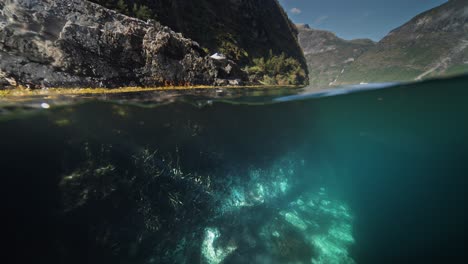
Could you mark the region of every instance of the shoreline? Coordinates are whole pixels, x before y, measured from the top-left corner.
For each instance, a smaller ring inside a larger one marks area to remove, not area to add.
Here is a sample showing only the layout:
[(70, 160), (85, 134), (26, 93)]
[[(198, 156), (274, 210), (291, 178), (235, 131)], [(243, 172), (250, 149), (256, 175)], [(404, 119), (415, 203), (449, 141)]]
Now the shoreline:
[(59, 88), (61, 87), (54, 88), (32, 89), (24, 87), (10, 88), (0, 89), (0, 98), (31, 96), (48, 95), (52, 96), (61, 95), (76, 95), (99, 94), (108, 94), (131, 93), (159, 91), (174, 91), (189, 90), (212, 89), (267, 89), (290, 88), (302, 88), (302, 85), (257, 85), (235, 86), (207, 86), (201, 85), (199, 86), (175, 86), (153, 87), (131, 87), (109, 88), (92, 88), (88, 87), (84, 88)]

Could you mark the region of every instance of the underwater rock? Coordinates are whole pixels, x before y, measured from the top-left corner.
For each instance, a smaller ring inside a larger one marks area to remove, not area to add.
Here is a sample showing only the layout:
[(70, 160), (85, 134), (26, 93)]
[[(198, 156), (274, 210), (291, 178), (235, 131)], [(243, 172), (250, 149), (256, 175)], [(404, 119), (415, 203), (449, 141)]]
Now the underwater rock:
[(203, 258), (204, 256), (204, 261), (201, 263), (213, 264), (217, 264), (222, 263), (224, 259), (228, 256), (234, 251), (238, 248), (234, 245), (229, 245), (225, 248), (215, 248), (214, 244), (219, 237), (220, 233), (218, 229), (208, 228), (205, 231), (205, 238), (202, 244), (202, 248), (201, 250)]
[(0, 4), (0, 72), (0, 83), (11, 84), (12, 80), (18, 84), (33, 88), (48, 87), (103, 87), (183, 85), (214, 85), (223, 80), (229, 84), (229, 80), (246, 80), (246, 76), (234, 62), (228, 60), (218, 61), (211, 59), (200, 47), (197, 43), (152, 20), (146, 22), (125, 16), (96, 4), (86, 1), (46, 0), (42, 1), (10, 0)]
[(282, 205), (276, 201), (268, 204), (259, 204), (255, 206), (243, 207), (236, 212), (230, 212), (216, 220), (206, 229), (205, 241), (202, 247), (202, 253), (214, 263), (248, 263), (263, 264), (302, 263), (325, 264), (355, 264), (354, 260), (350, 257), (349, 248), (354, 243), (352, 223), (353, 218), (347, 206), (341, 202), (330, 198), (323, 188), (319, 191), (306, 191), (287, 203)]
[(301, 230), (301, 231), (305, 231), (307, 228), (307, 224), (294, 213), (288, 212), (283, 214), (285, 215), (284, 216), (285, 220), (295, 227)]
[[(113, 254), (122, 255), (129, 248), (135, 248), (134, 255), (153, 263), (201, 263), (205, 264), (238, 263), (276, 264), (285, 263), (326, 263), (353, 264), (353, 260), (349, 256), (348, 247), (355, 242), (352, 233), (352, 217), (346, 205), (330, 199), (324, 189), (289, 195), (295, 184), (296, 173), (303, 163), (292, 155), (287, 155), (273, 163), (268, 169), (250, 168), (245, 175), (233, 174), (223, 177), (208, 178), (202, 175), (186, 174), (175, 164), (173, 159), (160, 157), (156, 151), (145, 150), (134, 154), (134, 172), (123, 171), (108, 158), (109, 147), (93, 151), (85, 145), (86, 162), (76, 170), (63, 177), (59, 185), (62, 195), (64, 213), (82, 219), (90, 212), (95, 216), (88, 224), (95, 230), (106, 229), (106, 234), (95, 233), (97, 241), (105, 248), (112, 248), (112, 243), (119, 243), (123, 249)], [(134, 237), (126, 239), (127, 233), (119, 228), (138, 222), (131, 232)], [(97, 211), (106, 211), (108, 215), (126, 216), (124, 222), (118, 218), (112, 220)], [(152, 246), (149, 256), (140, 249)], [(199, 256), (199, 260), (193, 260), (194, 256)]]
[(229, 191), (217, 194), (222, 203), (217, 209), (219, 216), (225, 213), (238, 211), (243, 208), (254, 207), (280, 200), (286, 197), (296, 183), (298, 178), (294, 179), (296, 171), (303, 166), (302, 160), (296, 161), (293, 154), (291, 154), (277, 160), (268, 170), (251, 168), (247, 171), (246, 175), (229, 175), (226, 180), (219, 184)]

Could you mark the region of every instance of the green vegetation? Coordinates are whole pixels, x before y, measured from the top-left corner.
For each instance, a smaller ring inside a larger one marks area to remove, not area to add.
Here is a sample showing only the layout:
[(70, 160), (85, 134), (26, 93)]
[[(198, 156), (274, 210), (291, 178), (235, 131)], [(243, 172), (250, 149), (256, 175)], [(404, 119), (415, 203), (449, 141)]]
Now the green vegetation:
[(124, 0), (119, 0), (116, 5), (116, 10), (120, 12), (121, 13), (129, 13), (129, 10), (127, 5)]
[(253, 65), (246, 67), (247, 73), (255, 76), (262, 84), (267, 85), (286, 85), (290, 84), (294, 85), (298, 85), (304, 82), (306, 75), (305, 71), (302, 68), (300, 63), (296, 59), (289, 57), (287, 57), (285, 53), (281, 53), (281, 55), (275, 55), (270, 51), (269, 57), (265, 58), (257, 58), (253, 59)]
[[(140, 5), (134, 4), (132, 9), (134, 16), (138, 18), (143, 20), (147, 20), (151, 18), (152, 17), (152, 13), (150, 9), (146, 6), (144, 5)], [(121, 1), (123, 0), (119, 0)]]
[(228, 57), (237, 61), (243, 61), (248, 60), (249, 54), (238, 44), (238, 40), (231, 34), (227, 33), (221, 33), (217, 35), (217, 46), (220, 52), (224, 54)]
[(451, 67), (450, 67), (446, 70), (446, 74), (449, 75), (455, 75), (464, 74), (468, 74), (468, 64), (464, 64), (462, 65), (455, 65)]
[(145, 4), (145, 1), (133, 0), (91, 0), (97, 3), (110, 9), (112, 9), (120, 13), (137, 18), (143, 20), (147, 20), (154, 17), (154, 15), (150, 8)]

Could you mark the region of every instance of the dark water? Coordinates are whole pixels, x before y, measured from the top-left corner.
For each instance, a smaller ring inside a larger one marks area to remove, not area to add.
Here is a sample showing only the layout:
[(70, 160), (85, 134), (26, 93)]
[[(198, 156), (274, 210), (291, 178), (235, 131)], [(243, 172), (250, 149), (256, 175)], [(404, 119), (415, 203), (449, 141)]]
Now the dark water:
[[(468, 256), (467, 246), (468, 106), (468, 76), (330, 96), (304, 96), (282, 97), (298, 91), (263, 93), (218, 91), (211, 94), (140, 94), (136, 96), (61, 98), (56, 99), (30, 98), (19, 103), (4, 105), (0, 118), (2, 187), (3, 203), (2, 218), (8, 263), (348, 263), (457, 263)], [(52, 105), (50, 109), (36, 110), (43, 100)]]

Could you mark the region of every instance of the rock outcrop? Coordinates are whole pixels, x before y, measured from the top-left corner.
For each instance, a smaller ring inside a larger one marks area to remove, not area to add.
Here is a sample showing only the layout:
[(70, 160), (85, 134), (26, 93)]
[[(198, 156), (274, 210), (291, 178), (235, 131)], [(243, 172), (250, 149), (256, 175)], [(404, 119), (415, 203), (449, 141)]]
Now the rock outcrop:
[[(265, 0), (259, 1), (243, 0), (129, 0), (90, 0), (126, 14), (137, 17), (150, 17), (196, 41), (211, 53), (221, 52), (231, 59), (244, 66), (252, 62), (252, 59), (262, 57), (267, 58), (272, 50), (273, 55), (279, 55), (284, 52), (287, 57), (294, 59), (302, 64), (304, 70), (306, 70), (306, 64), (301, 50), (297, 40), (297, 30), (277, 0)], [(146, 12), (139, 11), (144, 9)]]
[[(306, 62), (297, 40), (297, 31), (277, 0), (252, 1), (248, 0), (229, 0), (223, 1), (213, 0), (89, 0), (130, 16), (141, 18), (152, 18), (198, 42), (203, 49), (210, 54), (221, 53), (241, 66), (248, 73), (250, 82), (268, 85), (303, 85), (308, 82)], [(258, 72), (257, 70), (265, 67), (257, 62), (261, 61), (274, 61), (277, 66)], [(249, 72), (249, 68), (257, 69)]]
[(88, 1), (76, 0), (8, 0), (0, 2), (0, 84), (21, 85), (36, 87), (106, 87), (129, 86), (193, 85), (238, 84), (247, 79), (245, 75), (233, 61), (211, 59), (197, 42), (188, 39), (155, 21), (150, 20), (146, 22), (120, 14)]

